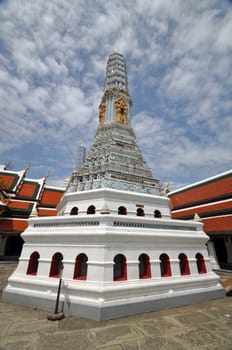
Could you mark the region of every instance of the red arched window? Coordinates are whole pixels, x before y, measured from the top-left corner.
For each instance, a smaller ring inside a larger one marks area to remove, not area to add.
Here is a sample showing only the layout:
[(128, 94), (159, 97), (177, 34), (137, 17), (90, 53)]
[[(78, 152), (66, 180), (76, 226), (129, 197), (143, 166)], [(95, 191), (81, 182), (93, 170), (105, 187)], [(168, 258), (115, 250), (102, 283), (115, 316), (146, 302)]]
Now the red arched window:
[(76, 257), (75, 264), (73, 279), (84, 280), (88, 279), (87, 278), (87, 264), (88, 258), (85, 254), (81, 253)]
[(63, 266), (63, 262), (62, 264), (63, 257), (61, 253), (55, 253), (52, 258), (52, 260), (50, 270), (49, 277), (60, 278), (62, 274)]
[(140, 216), (145, 216), (144, 210), (142, 208), (138, 208), (137, 210), (137, 214), (135, 215)]
[(180, 271), (181, 275), (189, 275), (190, 273), (189, 264), (187, 256), (184, 253), (180, 253), (178, 259), (179, 257), (179, 261)]
[(197, 261), (196, 260), (198, 272), (200, 274), (207, 273), (207, 271), (204, 258), (202, 254), (198, 253), (197, 253), (195, 257), (196, 257)]
[(96, 210), (95, 206), (91, 205), (92, 206), (89, 206), (87, 210), (87, 214), (95, 214)]
[(78, 208), (77, 207), (73, 207), (70, 212), (70, 215), (78, 215)]
[(124, 206), (120, 206), (118, 209), (118, 215), (127, 215), (127, 210)]
[(114, 275), (113, 277), (114, 281), (118, 281), (127, 280), (127, 265), (125, 256), (121, 254), (119, 254), (114, 257)]
[(159, 210), (155, 210), (154, 213), (154, 217), (157, 218), (161, 218), (162, 216), (161, 212)]
[(160, 263), (161, 277), (168, 277), (172, 275), (171, 270), (170, 262), (169, 257), (167, 254), (161, 254), (159, 258), (160, 259)]
[(150, 261), (149, 256), (146, 254), (141, 254), (139, 257), (139, 277), (140, 279), (151, 278)]
[(40, 257), (39, 253), (37, 252), (33, 252), (30, 257), (27, 270), (27, 274), (30, 275), (37, 275), (38, 265), (39, 264), (38, 260)]

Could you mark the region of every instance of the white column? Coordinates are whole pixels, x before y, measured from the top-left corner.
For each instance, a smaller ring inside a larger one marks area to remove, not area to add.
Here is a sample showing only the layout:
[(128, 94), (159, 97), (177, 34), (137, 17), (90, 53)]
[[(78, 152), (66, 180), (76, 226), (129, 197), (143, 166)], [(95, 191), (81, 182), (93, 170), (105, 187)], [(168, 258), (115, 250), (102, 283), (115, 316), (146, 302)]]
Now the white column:
[(182, 275), (180, 273), (180, 268), (179, 259), (170, 259), (170, 263), (172, 276), (178, 276)]
[(39, 262), (37, 274), (39, 276), (44, 276), (49, 277), (49, 275), (51, 264), (51, 260), (49, 259), (45, 259), (41, 258), (38, 260)]
[(151, 276), (153, 278), (157, 278), (161, 277), (160, 262), (160, 260), (158, 259), (154, 260), (156, 259), (152, 259), (150, 260)]
[(115, 114), (115, 110), (114, 106), (115, 102), (115, 99), (112, 95), (111, 100), (111, 122), (115, 122), (116, 121)]
[(195, 258), (191, 258), (187, 261), (189, 261), (189, 264), (190, 274), (198, 274), (197, 263), (197, 259)]
[(110, 261), (96, 261), (90, 260), (88, 261), (88, 265), (87, 280), (90, 282), (96, 282), (100, 283), (107, 282), (112, 282), (113, 280), (113, 270), (114, 262)]
[(232, 237), (225, 237), (224, 239), (225, 245), (227, 252), (227, 263), (232, 263)]
[(127, 261), (127, 280), (139, 280), (139, 261), (137, 260), (133, 260), (135, 261)]
[(214, 269), (220, 269), (220, 266), (219, 266), (217, 258), (216, 253), (214, 246), (214, 244), (212, 240), (209, 240), (207, 243), (208, 251), (210, 259), (211, 268)]
[[(62, 276), (65, 280), (65, 278), (69, 279), (73, 279), (74, 270), (75, 266), (75, 258), (71, 260), (67, 260), (63, 259), (63, 267), (64, 265), (63, 274)], [(50, 265), (49, 268), (50, 270)]]
[(4, 256), (4, 254), (6, 243), (7, 237), (5, 236), (0, 236), (0, 256)]

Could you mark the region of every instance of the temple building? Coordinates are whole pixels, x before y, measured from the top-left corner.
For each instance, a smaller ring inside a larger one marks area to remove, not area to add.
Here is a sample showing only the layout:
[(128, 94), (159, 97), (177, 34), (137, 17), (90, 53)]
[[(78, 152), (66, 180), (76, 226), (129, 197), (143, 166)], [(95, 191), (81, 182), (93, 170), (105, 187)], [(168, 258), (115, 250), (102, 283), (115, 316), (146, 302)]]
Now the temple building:
[(232, 271), (232, 195), (231, 191), (232, 187), (232, 170), (228, 171), (189, 185), (169, 193), (172, 205), (172, 217), (175, 219), (192, 220), (196, 215), (203, 224), (204, 230), (210, 238), (207, 244), (213, 268), (219, 272), (223, 272), (223, 270)]
[(219, 277), (212, 271), (206, 245), (208, 237), (202, 230), (202, 223), (195, 221), (172, 220), (170, 214), (170, 202), (160, 181), (152, 176), (152, 172), (145, 160), (137, 143), (131, 120), (132, 99), (129, 94), (126, 65), (124, 57), (115, 51), (109, 58), (107, 65), (104, 92), (99, 108), (99, 123), (92, 146), (78, 172), (71, 177), (68, 190), (57, 206), (58, 217), (29, 218), (29, 226), (22, 235), (25, 242), (18, 266), (9, 279), (3, 294), (4, 300), (15, 303), (48, 310), (54, 310), (58, 285), (62, 278), (60, 306), (65, 313), (97, 320), (104, 320), (222, 297), (226, 294), (219, 281)]
[(36, 216), (53, 216), (57, 215), (56, 207), (64, 193), (64, 189), (48, 186), (46, 184), (46, 177), (39, 179), (31, 179), (26, 177), (28, 168), (18, 172), (5, 169), (2, 165), (0, 168), (0, 260), (16, 260), (20, 255), (22, 249), (23, 241), (21, 234), (28, 226), (28, 218)]

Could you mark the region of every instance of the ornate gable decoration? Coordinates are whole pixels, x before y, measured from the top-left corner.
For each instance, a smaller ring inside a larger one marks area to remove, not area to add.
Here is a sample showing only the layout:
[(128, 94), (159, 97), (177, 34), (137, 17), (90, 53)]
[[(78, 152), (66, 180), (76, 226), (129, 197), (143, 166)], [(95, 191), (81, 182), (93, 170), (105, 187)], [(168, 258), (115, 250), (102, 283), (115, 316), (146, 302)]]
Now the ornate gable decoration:
[(10, 201), (11, 197), (5, 192), (4, 187), (2, 183), (1, 177), (0, 179), (0, 216), (5, 212), (6, 208)]

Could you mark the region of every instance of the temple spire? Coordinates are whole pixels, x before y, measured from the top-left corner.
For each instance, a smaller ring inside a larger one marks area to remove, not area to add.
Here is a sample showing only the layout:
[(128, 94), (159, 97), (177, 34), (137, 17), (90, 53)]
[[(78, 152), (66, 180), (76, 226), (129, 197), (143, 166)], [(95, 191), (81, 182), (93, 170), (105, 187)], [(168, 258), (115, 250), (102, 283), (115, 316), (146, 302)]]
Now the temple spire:
[(131, 125), (131, 114), (130, 112), (132, 104), (132, 100), (129, 95), (128, 88), (128, 82), (126, 66), (125, 60), (123, 55), (117, 52), (110, 55), (107, 63), (105, 80), (104, 89), (104, 94), (101, 101), (99, 108), (99, 123), (102, 125), (114, 123), (124, 124)]
[(99, 116), (99, 125), (96, 131), (93, 143), (84, 162), (80, 167), (80, 170), (74, 174), (70, 182), (69, 191), (82, 191), (101, 188), (112, 188), (120, 190), (125, 190), (134, 192), (154, 194), (163, 194), (162, 186), (159, 180), (153, 178), (152, 172), (143, 157), (143, 155), (136, 141), (136, 137), (133, 129), (131, 126), (131, 113), (132, 100), (128, 92), (128, 84), (125, 60), (123, 56), (115, 51), (109, 58), (107, 64), (104, 90), (102, 99), (99, 107), (100, 111)]
[(108, 60), (106, 71), (105, 84), (104, 91), (106, 91), (113, 88), (123, 91), (127, 94), (128, 94), (128, 83), (126, 65), (125, 60), (122, 54), (117, 53), (119, 52), (113, 52), (115, 53), (111, 54)]

